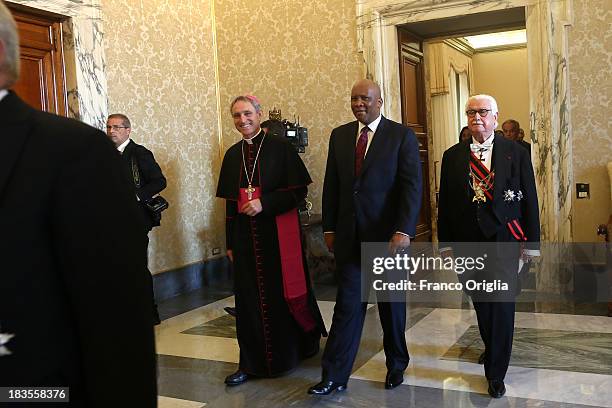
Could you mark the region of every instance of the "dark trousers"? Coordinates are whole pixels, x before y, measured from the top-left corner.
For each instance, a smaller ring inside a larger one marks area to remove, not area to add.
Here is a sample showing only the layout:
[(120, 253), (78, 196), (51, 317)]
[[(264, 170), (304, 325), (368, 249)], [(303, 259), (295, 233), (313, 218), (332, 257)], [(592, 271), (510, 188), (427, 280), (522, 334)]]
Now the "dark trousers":
[[(361, 301), (361, 273), (359, 261), (355, 260), (346, 264), (338, 265), (338, 289), (330, 333), (326, 345), (322, 360), (323, 379), (346, 384), (350, 376), (359, 345), (367, 307), (367, 303)], [(388, 370), (404, 371), (408, 365), (409, 357), (405, 339), (406, 319), (406, 306), (405, 302), (378, 302), (379, 315), (383, 330), (383, 344), (386, 357), (386, 365)]]
[(514, 328), (515, 308), (515, 302), (473, 302), (477, 317), (480, 334), (485, 346), (485, 375), (488, 380), (503, 380), (506, 374), (509, 364), (512, 348)]
[(145, 257), (147, 265), (146, 272), (147, 270), (147, 284), (150, 285), (150, 289), (152, 301), (153, 313), (152, 319), (154, 325), (160, 324), (160, 319), (157, 305), (154, 292), (154, 287), (152, 275), (148, 267), (148, 249), (149, 239), (147, 233), (146, 240), (146, 246)]

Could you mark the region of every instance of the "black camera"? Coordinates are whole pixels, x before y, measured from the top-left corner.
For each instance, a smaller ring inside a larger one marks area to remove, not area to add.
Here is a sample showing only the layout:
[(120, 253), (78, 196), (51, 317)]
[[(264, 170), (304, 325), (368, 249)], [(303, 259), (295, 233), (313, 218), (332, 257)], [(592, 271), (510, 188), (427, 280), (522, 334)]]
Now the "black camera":
[(282, 119), (281, 110), (274, 109), (269, 112), (269, 119), (261, 123), (261, 127), (266, 129), (267, 134), (275, 134), (279, 136), (288, 138), (291, 143), (298, 152), (299, 153), (305, 153), (305, 147), (308, 146), (308, 129), (299, 125), (299, 117), (296, 121), (291, 122), (286, 119)]

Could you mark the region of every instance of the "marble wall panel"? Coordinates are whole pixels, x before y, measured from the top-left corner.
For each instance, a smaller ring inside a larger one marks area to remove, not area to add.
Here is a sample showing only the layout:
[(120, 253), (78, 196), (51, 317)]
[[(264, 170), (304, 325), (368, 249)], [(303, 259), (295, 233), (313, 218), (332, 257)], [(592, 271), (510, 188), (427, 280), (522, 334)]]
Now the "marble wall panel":
[(170, 208), (163, 213), (162, 225), (151, 233), (150, 254), (150, 269), (155, 272), (174, 268), (210, 257), (212, 248), (224, 246), (224, 208), (215, 196), (217, 178), (220, 165), (217, 120), (215, 65), (212, 30), (211, 5), (209, 1), (190, 0), (178, 2), (169, 2), (162, 0), (105, 0), (103, 4), (104, 44), (107, 59), (106, 70), (108, 81), (109, 112), (119, 112), (128, 115), (132, 122), (132, 138), (152, 150), (168, 181), (168, 186), (163, 195), (170, 203)]
[(612, 107), (612, 83), (610, 79), (610, 65), (612, 61), (612, 2), (605, 0), (575, 0), (573, 4), (574, 8), (574, 22), (569, 32), (569, 69), (571, 92), (571, 109), (573, 157), (574, 175), (575, 182), (590, 183), (591, 195), (590, 200), (576, 200), (573, 185), (569, 190), (574, 200), (573, 225), (575, 240), (581, 242), (591, 242), (597, 240), (595, 231), (598, 224), (606, 223), (612, 211), (610, 200), (610, 184), (606, 170), (607, 163), (612, 160), (612, 116), (610, 115)]
[(355, 0), (329, 0), (312, 2), (263, 0), (258, 2), (249, 2), (242, 0), (216, 0), (216, 11), (220, 88), (224, 149), (241, 139), (235, 130), (229, 111), (229, 104), (236, 95), (247, 93), (257, 95), (263, 104), (265, 118), (272, 107), (280, 108), (285, 118), (293, 120), (294, 115), (299, 115), (302, 125), (308, 128), (310, 141), (303, 158), (314, 182), (309, 191), (309, 199), (313, 202), (315, 214), (321, 211), (321, 194), (330, 132), (334, 127), (354, 119), (350, 110), (350, 90), (352, 83), (362, 75), (356, 49)]
[(100, 0), (83, 0), (79, 1), (67, 0), (11, 0), (10, 2), (71, 17), (64, 25), (63, 35), (66, 64), (66, 74), (69, 109), (69, 115), (101, 129), (105, 121), (107, 106), (107, 97), (106, 80), (104, 72), (104, 50), (102, 44), (102, 35), (100, 11), (101, 9)]

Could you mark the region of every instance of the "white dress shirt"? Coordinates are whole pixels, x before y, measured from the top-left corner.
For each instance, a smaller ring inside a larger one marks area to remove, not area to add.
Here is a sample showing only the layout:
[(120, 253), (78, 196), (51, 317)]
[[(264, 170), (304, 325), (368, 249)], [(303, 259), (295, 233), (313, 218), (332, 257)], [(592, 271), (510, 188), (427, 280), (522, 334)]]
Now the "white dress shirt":
[(362, 129), (367, 126), (369, 129), (367, 133), (367, 137), (368, 139), (365, 153), (364, 154), (364, 159), (367, 153), (373, 137), (380, 123), (382, 116), (379, 114), (378, 118), (373, 121), (368, 125), (362, 124), (364, 123), (359, 122), (358, 131), (356, 136), (355, 145), (357, 145)]
[(8, 91), (5, 89), (0, 89), (0, 102), (7, 94), (8, 96)]
[(127, 140), (117, 147), (117, 150), (122, 154), (123, 154), (124, 150), (131, 140), (129, 137)]
[(483, 158), (482, 162), (488, 170), (491, 170), (492, 160), (493, 143), (494, 139), (494, 132), (488, 137), (487, 137), (483, 143), (479, 143), (472, 135), (472, 143), (469, 147), (473, 150), (479, 148), (483, 148), (482, 153), (476, 152), (473, 153), (479, 158)]

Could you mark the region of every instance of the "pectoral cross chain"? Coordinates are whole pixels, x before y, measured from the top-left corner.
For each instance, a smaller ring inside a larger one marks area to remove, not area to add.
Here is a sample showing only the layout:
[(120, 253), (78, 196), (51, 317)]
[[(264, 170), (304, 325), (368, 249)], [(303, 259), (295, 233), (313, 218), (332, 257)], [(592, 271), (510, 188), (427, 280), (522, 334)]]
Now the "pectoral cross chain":
[(252, 200), (253, 194), (256, 190), (252, 185), (254, 174), (256, 170), (257, 166), (257, 161), (266, 136), (264, 132), (264, 136), (263, 136), (253, 163), (252, 171), (250, 175), (247, 168), (247, 165), (244, 154), (244, 141), (243, 139), (242, 151), (242, 155), (243, 165), (245, 173), (247, 180), (248, 186), (245, 190), (248, 200)]

